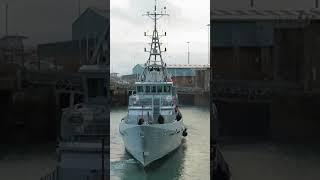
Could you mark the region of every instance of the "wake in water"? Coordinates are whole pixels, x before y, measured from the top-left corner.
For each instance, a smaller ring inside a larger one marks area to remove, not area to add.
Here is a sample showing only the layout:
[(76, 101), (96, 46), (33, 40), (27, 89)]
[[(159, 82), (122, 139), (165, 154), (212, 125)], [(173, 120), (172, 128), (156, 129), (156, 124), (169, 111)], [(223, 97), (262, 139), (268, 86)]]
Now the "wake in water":
[(138, 164), (138, 162), (132, 158), (131, 159), (116, 161), (114, 161), (110, 163), (111, 165), (111, 169), (116, 171), (117, 170), (124, 170), (126, 169), (128, 165), (137, 164)]
[(163, 159), (156, 161), (147, 168), (145, 169), (140, 167), (139, 163), (136, 161), (126, 152), (118, 135), (118, 121), (127, 111), (125, 108), (114, 111), (111, 110), (110, 116), (111, 124), (111, 137), (110, 154), (111, 152), (110, 174), (112, 180), (145, 180), (162, 180), (166, 179), (185, 180), (201, 179), (206, 180), (211, 178), (209, 177), (210, 171), (210, 128), (210, 119), (209, 110), (200, 108), (190, 107), (184, 107), (180, 110), (185, 114), (185, 122), (189, 132), (188, 135), (189, 139), (183, 139), (181, 146), (176, 150)]

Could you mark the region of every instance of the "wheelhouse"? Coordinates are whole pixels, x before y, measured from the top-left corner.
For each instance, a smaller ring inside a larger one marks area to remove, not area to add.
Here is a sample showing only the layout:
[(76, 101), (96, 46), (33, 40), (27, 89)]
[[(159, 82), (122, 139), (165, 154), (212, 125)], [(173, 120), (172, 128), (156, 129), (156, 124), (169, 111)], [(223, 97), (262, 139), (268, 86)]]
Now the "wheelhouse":
[(136, 107), (151, 108), (154, 106), (158, 106), (161, 105), (161, 108), (168, 108), (172, 109), (176, 101), (175, 97), (176, 93), (175, 87), (172, 82), (152, 83), (143, 83), (137, 82), (135, 85), (135, 93), (129, 97), (129, 110), (131, 106), (132, 107)]
[(167, 83), (163, 83), (159, 84), (160, 83), (154, 84), (136, 83), (136, 87), (135, 88), (136, 94), (141, 95), (167, 95), (174, 94), (175, 90), (175, 88), (171, 82), (165, 82)]

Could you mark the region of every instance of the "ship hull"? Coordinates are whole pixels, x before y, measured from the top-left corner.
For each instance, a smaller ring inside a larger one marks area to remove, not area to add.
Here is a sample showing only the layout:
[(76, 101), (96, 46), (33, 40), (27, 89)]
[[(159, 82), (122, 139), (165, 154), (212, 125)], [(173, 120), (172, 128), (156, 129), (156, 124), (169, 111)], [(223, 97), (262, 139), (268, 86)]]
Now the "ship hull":
[(119, 129), (121, 135), (126, 149), (134, 158), (140, 162), (142, 166), (146, 167), (147, 166), (154, 161), (159, 159), (165, 156), (180, 146), (182, 140), (184, 127), (182, 121), (176, 121), (172, 123), (161, 124), (143, 125), (136, 125), (121, 123)]

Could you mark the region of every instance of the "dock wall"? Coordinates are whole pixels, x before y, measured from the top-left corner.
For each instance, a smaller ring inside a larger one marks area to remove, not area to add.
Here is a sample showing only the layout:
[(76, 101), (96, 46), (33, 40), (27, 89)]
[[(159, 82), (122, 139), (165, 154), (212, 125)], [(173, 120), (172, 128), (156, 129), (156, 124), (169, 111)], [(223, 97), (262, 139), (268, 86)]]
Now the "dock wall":
[(282, 95), (274, 97), (271, 102), (262, 102), (258, 103), (248, 102), (224, 102), (220, 101), (216, 102), (218, 110), (219, 126), (219, 137), (255, 137), (279, 140), (311, 140), (318, 139), (320, 136), (319, 126), (320, 128), (320, 111), (318, 110), (320, 95)]

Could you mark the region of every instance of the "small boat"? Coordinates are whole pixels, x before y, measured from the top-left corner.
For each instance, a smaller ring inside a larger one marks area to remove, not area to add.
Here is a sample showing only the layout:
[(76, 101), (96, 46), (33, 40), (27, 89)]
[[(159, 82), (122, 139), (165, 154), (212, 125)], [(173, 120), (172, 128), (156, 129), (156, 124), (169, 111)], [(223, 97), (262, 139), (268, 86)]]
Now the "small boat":
[(109, 146), (107, 139), (109, 136), (109, 116), (108, 97), (101, 95), (104, 89), (106, 76), (108, 73), (108, 67), (104, 65), (83, 65), (79, 70), (83, 77), (84, 83), (92, 84), (96, 83), (96, 86), (86, 86), (87, 92), (91, 92), (91, 94), (86, 93), (84, 102), (79, 103), (63, 109), (60, 125), (59, 141), (57, 145), (58, 164), (56, 169), (50, 177), (45, 179), (55, 179), (51, 177), (56, 177), (57, 180), (63, 180), (96, 179), (107, 176), (105, 172), (107, 172), (107, 163), (105, 161), (105, 157), (107, 157), (107, 150)]
[(159, 35), (157, 29), (157, 22), (160, 17), (168, 15), (167, 13), (157, 13), (157, 6), (155, 6), (154, 12), (145, 14), (154, 21), (154, 29), (152, 35), (147, 35), (145, 32), (145, 36), (150, 36), (152, 40), (149, 51), (144, 50), (149, 53), (149, 57), (147, 61), (143, 72), (135, 83), (133, 94), (129, 96), (128, 114), (121, 121), (119, 125), (119, 131), (123, 140), (125, 148), (134, 158), (140, 162), (144, 168), (153, 162), (165, 156), (179, 147), (181, 144), (183, 136), (187, 135), (186, 129), (183, 123), (182, 115), (178, 106), (178, 98), (175, 85), (170, 75), (162, 58), (162, 52), (167, 51), (161, 49), (160, 37), (167, 34)]

